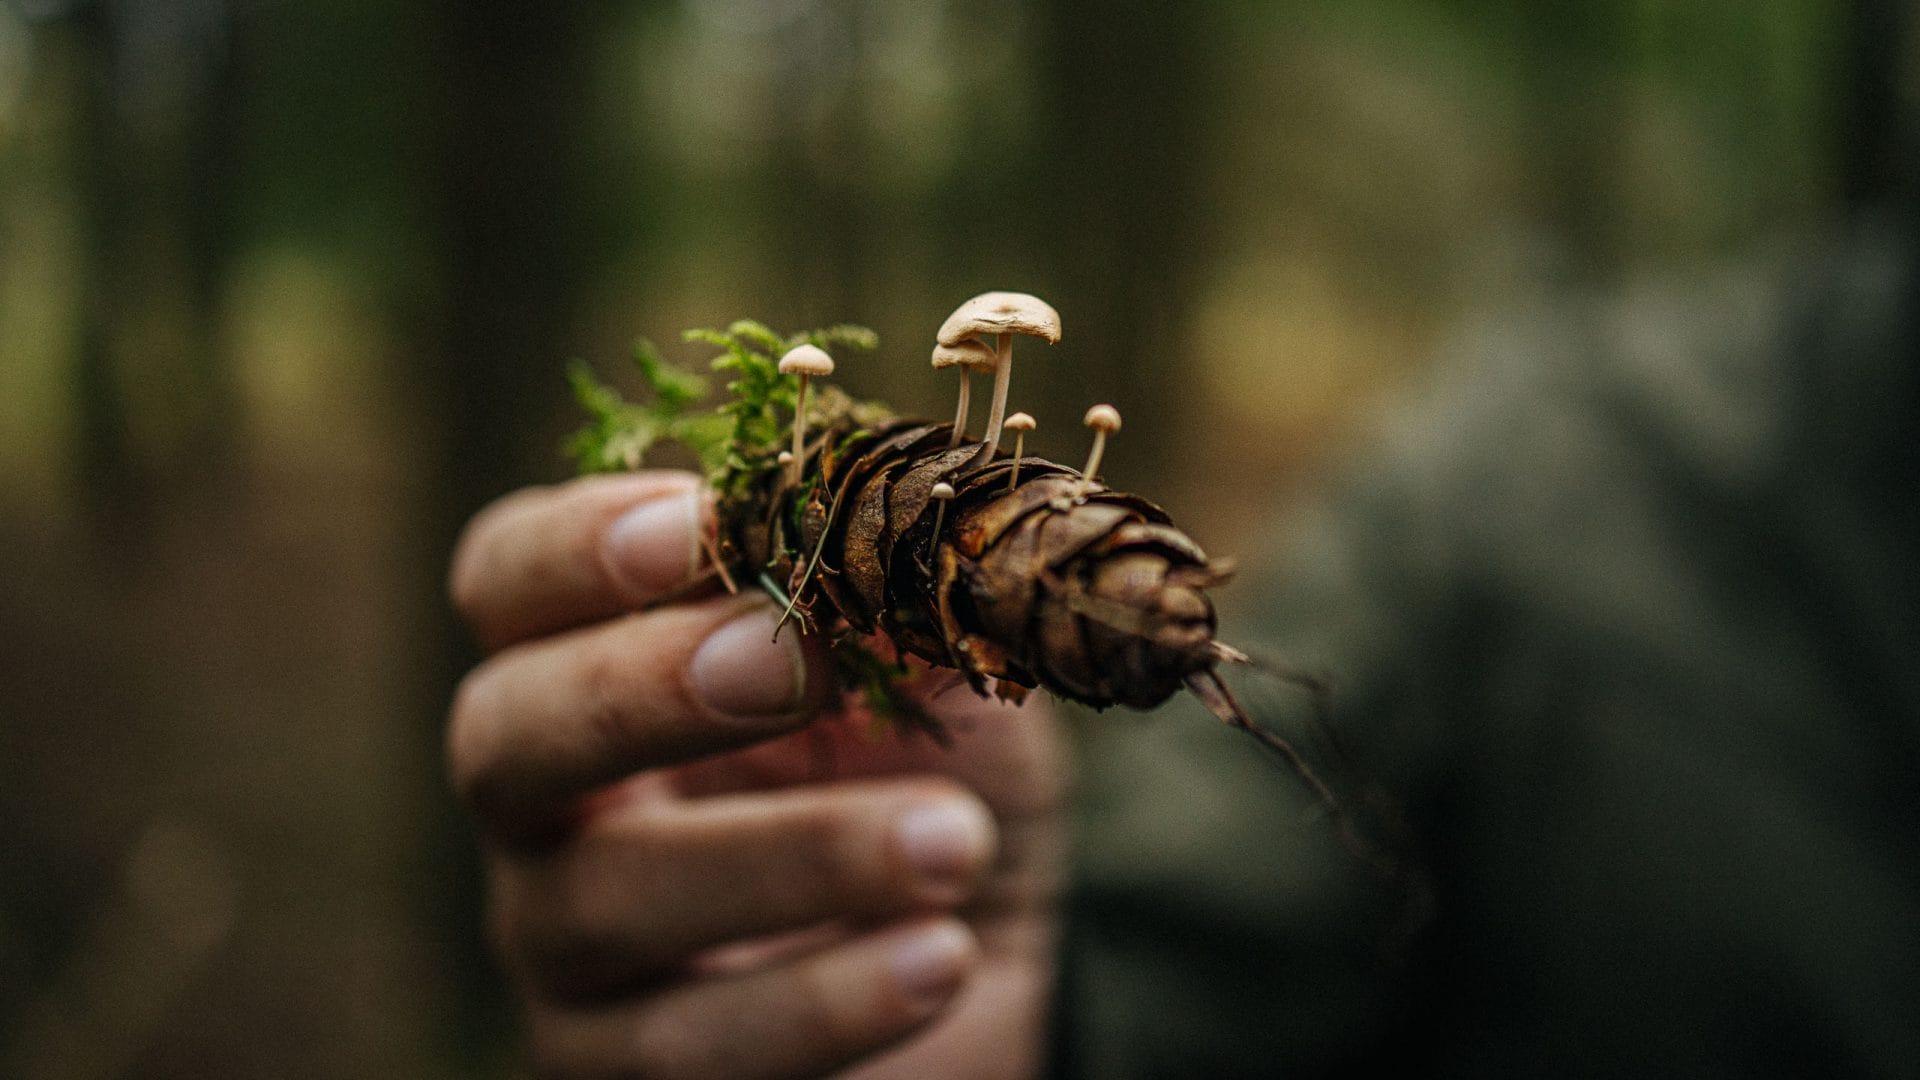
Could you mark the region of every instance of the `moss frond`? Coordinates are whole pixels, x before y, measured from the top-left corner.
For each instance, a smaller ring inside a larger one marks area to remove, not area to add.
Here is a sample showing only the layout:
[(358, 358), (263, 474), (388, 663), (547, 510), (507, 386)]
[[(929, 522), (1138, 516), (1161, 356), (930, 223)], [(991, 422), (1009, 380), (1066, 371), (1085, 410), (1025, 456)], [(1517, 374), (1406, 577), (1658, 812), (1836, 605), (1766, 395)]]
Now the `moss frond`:
[[(650, 400), (644, 403), (627, 402), (616, 388), (598, 379), (587, 366), (576, 361), (568, 373), (575, 396), (588, 416), (588, 424), (568, 441), (567, 450), (583, 473), (639, 469), (652, 447), (663, 440), (681, 443), (695, 452), (711, 486), (726, 495), (741, 495), (777, 464), (797, 402), (797, 381), (778, 372), (778, 358), (797, 344), (810, 343), (830, 351), (870, 350), (878, 346), (877, 336), (866, 327), (844, 324), (784, 336), (755, 320), (739, 320), (722, 329), (701, 328), (686, 331), (683, 340), (722, 349), (708, 366), (725, 380), (726, 399), (712, 410), (695, 408), (709, 393), (709, 380), (663, 359), (650, 341), (637, 341), (632, 358)], [(885, 412), (883, 407), (853, 402), (837, 391), (816, 393), (809, 404), (810, 421), (819, 422), (824, 414), (859, 410)]]

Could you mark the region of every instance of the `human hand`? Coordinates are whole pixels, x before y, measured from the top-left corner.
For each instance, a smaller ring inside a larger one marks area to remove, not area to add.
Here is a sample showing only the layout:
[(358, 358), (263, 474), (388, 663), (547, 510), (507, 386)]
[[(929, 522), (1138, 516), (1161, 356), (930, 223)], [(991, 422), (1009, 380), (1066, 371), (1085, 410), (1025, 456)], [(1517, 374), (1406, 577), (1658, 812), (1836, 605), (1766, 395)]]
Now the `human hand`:
[(773, 641), (777, 609), (756, 594), (655, 605), (695, 575), (703, 501), (690, 475), (649, 472), (587, 479), (512, 495), (477, 516), (459, 545), (450, 578), (454, 601), (491, 656), (463, 682), (450, 715), (447, 755), (454, 784), (478, 821), (487, 858), (492, 932), (524, 1004), (537, 1068), (554, 1076), (799, 1077), (852, 1067), (857, 1075), (1012, 1077), (1037, 1073), (1043, 1060), (1063, 838), (1064, 754), (1047, 711), (985, 702), (962, 687), (926, 699), (956, 737), (952, 748), (870, 730), (842, 707), (820, 639), (789, 626)]

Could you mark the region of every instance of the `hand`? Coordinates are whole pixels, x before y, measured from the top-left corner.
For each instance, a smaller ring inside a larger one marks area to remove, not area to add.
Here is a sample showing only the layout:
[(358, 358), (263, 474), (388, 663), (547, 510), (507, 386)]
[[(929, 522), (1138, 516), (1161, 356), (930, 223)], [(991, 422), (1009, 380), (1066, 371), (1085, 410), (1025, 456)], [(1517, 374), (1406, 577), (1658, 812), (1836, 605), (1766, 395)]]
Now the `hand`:
[(453, 782), (479, 823), (489, 868), (491, 927), (527, 1012), (534, 1057), (543, 1075), (798, 1078), (855, 1066), (858, 1075), (1010, 1077), (1037, 1073), (1043, 1060), (1062, 846), (1064, 763), (1054, 724), (1043, 708), (985, 703), (963, 686), (933, 693), (926, 702), (956, 736), (951, 750), (881, 731), (843, 710), (820, 639), (790, 625), (772, 640), (778, 610), (759, 594), (654, 604), (696, 576), (704, 502), (691, 476), (655, 472), (586, 479), (509, 496), (474, 519), (455, 556), (450, 584), (456, 604), (492, 655), (463, 682), (452, 709), (447, 745)]

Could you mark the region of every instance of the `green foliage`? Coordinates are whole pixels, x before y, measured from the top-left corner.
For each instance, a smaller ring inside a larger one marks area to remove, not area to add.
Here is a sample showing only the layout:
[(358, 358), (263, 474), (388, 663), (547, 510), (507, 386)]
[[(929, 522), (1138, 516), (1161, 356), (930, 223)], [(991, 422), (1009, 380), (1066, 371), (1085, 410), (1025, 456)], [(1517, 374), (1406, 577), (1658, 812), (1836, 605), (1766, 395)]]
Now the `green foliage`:
[(628, 471), (638, 468), (653, 445), (663, 439), (682, 442), (696, 451), (704, 468), (712, 471), (724, 457), (731, 426), (713, 413), (688, 411), (707, 393), (707, 380), (666, 363), (651, 343), (643, 339), (635, 343), (633, 360), (653, 399), (647, 404), (628, 403), (617, 389), (599, 380), (584, 363), (576, 361), (568, 372), (574, 395), (590, 418), (588, 424), (569, 441), (567, 448), (582, 473)]
[[(709, 366), (726, 377), (727, 398), (713, 410), (696, 407), (708, 392), (708, 380), (665, 361), (649, 341), (636, 341), (633, 359), (650, 401), (634, 404), (577, 360), (568, 372), (575, 396), (589, 419), (566, 447), (582, 473), (628, 471), (641, 467), (650, 448), (662, 440), (678, 442), (696, 451), (711, 487), (725, 499), (752, 498), (756, 484), (778, 465), (778, 453), (787, 446), (798, 395), (798, 379), (779, 373), (779, 357), (802, 343), (830, 351), (873, 350), (878, 337), (864, 326), (838, 325), (783, 337), (757, 321), (740, 320), (723, 329), (686, 330), (684, 340), (723, 349)], [(879, 724), (894, 722), (935, 733), (940, 729), (898, 685), (907, 668), (899, 660), (885, 661), (854, 637), (837, 641), (833, 653), (844, 685), (856, 690)], [(891, 419), (891, 412), (876, 402), (856, 402), (829, 385), (809, 395), (809, 415), (815, 423), (839, 415), (867, 425)], [(762, 575), (761, 586), (783, 603), (787, 599)], [(793, 500), (797, 516), (802, 500)]]
[(706, 329), (688, 330), (684, 336), (687, 341), (705, 343), (725, 350), (711, 365), (715, 372), (731, 376), (725, 387), (729, 395), (718, 411), (731, 420), (731, 436), (721, 475), (708, 477), (717, 491), (730, 495), (751, 481), (754, 473), (766, 465), (770, 450), (776, 453), (796, 405), (797, 380), (779, 374), (777, 358), (785, 353), (785, 341), (761, 323), (741, 319), (723, 331)]
[[(569, 373), (575, 394), (590, 420), (567, 446), (582, 472), (624, 471), (641, 467), (648, 451), (660, 440), (678, 441), (696, 452), (712, 488), (726, 496), (743, 496), (764, 472), (777, 467), (777, 453), (785, 445), (797, 400), (797, 380), (778, 371), (778, 358), (797, 345), (809, 343), (826, 350), (871, 350), (877, 346), (877, 335), (862, 326), (840, 325), (783, 337), (757, 321), (738, 320), (724, 330), (700, 329), (686, 331), (684, 339), (725, 350), (710, 363), (713, 370), (728, 377), (728, 398), (713, 411), (694, 409), (708, 391), (707, 380), (663, 360), (649, 341), (637, 341), (633, 359), (652, 400), (645, 404), (628, 403), (616, 389), (598, 380), (586, 366), (577, 362)], [(808, 412), (817, 417), (823, 408), (818, 402), (837, 399), (816, 394)]]

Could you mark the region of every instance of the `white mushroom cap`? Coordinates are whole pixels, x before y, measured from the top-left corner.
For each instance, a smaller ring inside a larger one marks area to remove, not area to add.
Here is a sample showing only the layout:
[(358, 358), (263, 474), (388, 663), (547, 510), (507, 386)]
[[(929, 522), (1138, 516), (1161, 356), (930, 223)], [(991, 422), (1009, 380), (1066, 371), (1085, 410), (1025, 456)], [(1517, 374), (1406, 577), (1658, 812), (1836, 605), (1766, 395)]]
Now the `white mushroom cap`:
[(1038, 423), (1030, 414), (1023, 412), (1016, 412), (1006, 418), (1003, 425), (1005, 429), (1017, 432), (1030, 432), (1036, 429)]
[(1092, 406), (1085, 415), (1083, 422), (1086, 426), (1100, 432), (1109, 433), (1117, 432), (1121, 429), (1122, 421), (1120, 413), (1111, 405), (1102, 403)]
[(939, 481), (934, 484), (930, 491), (930, 497), (937, 500), (949, 500), (955, 497), (956, 489), (949, 483), (945, 481)]
[(823, 350), (811, 344), (801, 344), (788, 352), (779, 360), (778, 369), (783, 374), (795, 374), (811, 376), (824, 376), (832, 374), (834, 367), (833, 359)]
[(1011, 292), (988, 292), (977, 296), (961, 304), (941, 326), (936, 336), (941, 345), (950, 345), (983, 335), (1018, 334), (1038, 337), (1050, 343), (1057, 343), (1061, 336), (1060, 318), (1054, 308), (1030, 294)]
[(1012, 335), (1017, 334), (1037, 337), (1055, 344), (1062, 334), (1058, 312), (1038, 298), (1025, 293), (991, 292), (979, 295), (960, 305), (941, 327), (935, 338), (943, 344), (953, 344), (969, 338), (995, 337), (996, 359), (994, 389), (985, 433), (971, 464), (985, 464), (998, 449), (1010, 381)]
[(969, 338), (952, 344), (937, 344), (932, 352), (931, 365), (934, 369), (944, 369), (958, 366), (973, 370), (992, 370), (997, 364), (996, 350), (976, 339)]

